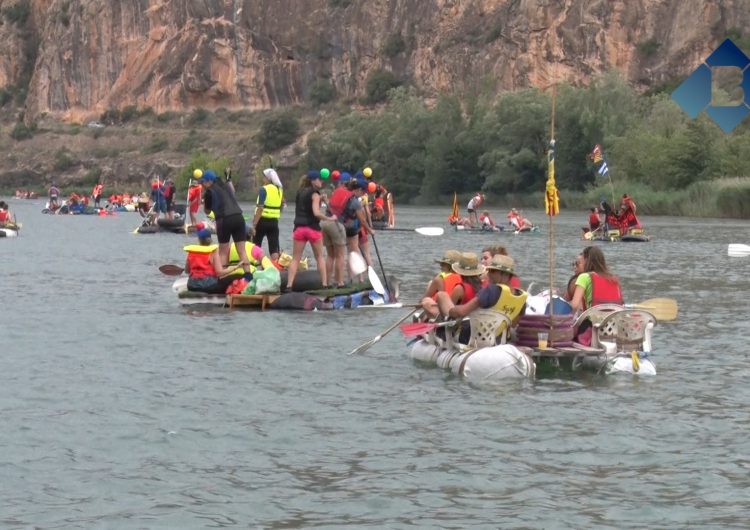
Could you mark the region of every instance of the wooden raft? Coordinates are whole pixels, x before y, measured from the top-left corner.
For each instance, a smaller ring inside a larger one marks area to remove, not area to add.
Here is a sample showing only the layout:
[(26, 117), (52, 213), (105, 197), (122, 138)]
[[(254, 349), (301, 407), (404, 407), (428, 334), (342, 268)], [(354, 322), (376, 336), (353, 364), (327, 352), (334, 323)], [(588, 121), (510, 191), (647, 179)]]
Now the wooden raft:
[(530, 355), (534, 358), (554, 357), (561, 358), (572, 358), (584, 355), (600, 355), (605, 353), (604, 348), (595, 348), (577, 344), (572, 347), (547, 348), (543, 349), (537, 347), (531, 348), (532, 347), (517, 346), (518, 349)]
[(226, 296), (226, 304), (229, 308), (240, 307), (259, 307), (263, 311), (281, 295), (279, 294), (231, 294)]

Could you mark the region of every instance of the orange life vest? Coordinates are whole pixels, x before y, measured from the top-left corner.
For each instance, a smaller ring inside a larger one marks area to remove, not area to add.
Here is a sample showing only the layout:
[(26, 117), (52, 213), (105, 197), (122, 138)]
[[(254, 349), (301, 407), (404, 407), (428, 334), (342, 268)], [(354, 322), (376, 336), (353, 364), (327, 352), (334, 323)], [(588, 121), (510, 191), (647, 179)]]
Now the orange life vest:
[(216, 277), (217, 275), (213, 266), (210, 261), (211, 253), (199, 252), (188, 252), (187, 258), (190, 269), (190, 276), (195, 279), (200, 279), (208, 277)]

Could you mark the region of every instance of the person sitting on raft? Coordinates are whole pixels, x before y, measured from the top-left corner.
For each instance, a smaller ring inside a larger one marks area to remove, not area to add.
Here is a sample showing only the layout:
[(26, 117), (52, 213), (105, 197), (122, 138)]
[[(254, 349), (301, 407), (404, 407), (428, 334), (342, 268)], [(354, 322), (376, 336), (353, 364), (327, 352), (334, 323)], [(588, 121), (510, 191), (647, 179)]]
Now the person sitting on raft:
[[(502, 255), (507, 256), (508, 254), (507, 249), (501, 245), (492, 245), (492, 246), (483, 247), (481, 255), (481, 263), (486, 267), (487, 267), (495, 255)], [(511, 278), (509, 285), (512, 288), (517, 289), (521, 289), (521, 280), (515, 273)], [(482, 277), (482, 287), (486, 287), (489, 283), (489, 279), (487, 275)]]
[[(444, 292), (439, 292), (436, 296), (440, 314), (447, 318), (460, 319), (470, 315), (475, 309), (491, 309), (509, 317), (514, 326), (524, 311), (528, 292), (510, 287), (511, 280), (516, 275), (514, 269), (514, 261), (509, 255), (495, 254), (486, 268), (489, 280), (488, 285), (480, 290), (475, 297), (461, 304), (455, 304), (451, 298)], [(469, 326), (463, 326), (458, 342), (467, 343), (470, 330)], [(496, 332), (498, 337), (503, 333), (505, 325), (501, 325)]]
[(482, 230), (493, 231), (500, 231), (500, 229), (490, 215), (488, 211), (485, 210), (480, 214), (479, 219), (481, 226)]
[(212, 243), (211, 232), (207, 227), (196, 232), (199, 243), (185, 246), (184, 250), (188, 253), (184, 269), (189, 276), (187, 284), (188, 290), (216, 294), (225, 293), (227, 288), (237, 277), (231, 274), (249, 264), (241, 262), (236, 265), (226, 267), (222, 266), (218, 251), (218, 245)]
[(11, 213), (10, 213), (8, 204), (4, 201), (0, 201), (0, 226), (8, 226), (12, 224), (13, 219)]
[(434, 261), (440, 266), (440, 271), (428, 284), (422, 298), (431, 298), (434, 300), (438, 291), (443, 291), (452, 292), (453, 287), (460, 282), (460, 275), (456, 273), (452, 270), (452, 265), (460, 261), (461, 255), (460, 251), (455, 250), (446, 250), (440, 259)]
[[(612, 304), (623, 305), (623, 299), (619, 280), (607, 267), (603, 252), (599, 247), (587, 246), (583, 250), (580, 256), (583, 260), (583, 271), (576, 277), (575, 288), (570, 304), (574, 311), (582, 311), (601, 304)], [(576, 332), (576, 341), (588, 347), (591, 343), (591, 323), (587, 318)]]
[(589, 239), (593, 236), (586, 236), (586, 233), (593, 234), (601, 229), (602, 225), (599, 213), (598, 207), (592, 207), (589, 214), (588, 219), (588, 227), (582, 227), (585, 239)]
[(510, 212), (506, 216), (509, 222), (513, 227), (515, 231), (527, 231), (533, 229), (534, 227), (533, 223), (529, 220), (523, 217), (520, 213), (516, 208), (512, 208)]
[[(443, 291), (453, 304), (464, 304), (472, 300), (481, 288), (481, 277), (485, 271), (485, 267), (479, 261), (478, 256), (474, 253), (461, 253), (460, 259), (451, 265), (452, 271), (458, 274), (461, 279), (453, 284), (453, 288), (448, 291), (449, 286), (451, 282), (446, 282), (445, 291)], [(439, 310), (437, 298), (434, 301), (432, 297), (424, 297), (421, 303), (425, 316), (433, 318), (438, 316)]]

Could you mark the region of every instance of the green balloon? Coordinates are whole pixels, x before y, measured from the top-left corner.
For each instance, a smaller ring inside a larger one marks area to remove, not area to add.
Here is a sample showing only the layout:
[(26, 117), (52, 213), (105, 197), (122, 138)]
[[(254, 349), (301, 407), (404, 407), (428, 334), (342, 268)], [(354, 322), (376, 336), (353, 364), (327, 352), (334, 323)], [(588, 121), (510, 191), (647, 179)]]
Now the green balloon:
[(323, 180), (327, 180), (329, 178), (330, 174), (330, 173), (329, 169), (325, 168), (322, 168), (320, 171), (320, 175)]

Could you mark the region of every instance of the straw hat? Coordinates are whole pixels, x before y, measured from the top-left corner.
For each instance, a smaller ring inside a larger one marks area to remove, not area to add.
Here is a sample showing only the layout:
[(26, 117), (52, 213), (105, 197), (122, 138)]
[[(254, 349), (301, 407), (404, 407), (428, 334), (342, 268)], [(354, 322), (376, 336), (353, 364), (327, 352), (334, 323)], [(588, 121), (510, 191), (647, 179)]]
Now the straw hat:
[(514, 271), (514, 260), (510, 256), (497, 254), (492, 257), (492, 258), (486, 268), (516, 276), (516, 274)]
[(452, 270), (457, 273), (463, 276), (478, 276), (484, 273), (485, 269), (484, 265), (480, 264), (477, 254), (473, 253), (461, 253), (460, 261), (452, 264)]
[(437, 263), (451, 265), (458, 262), (461, 258), (461, 253), (456, 250), (446, 250), (443, 254), (441, 258), (434, 261)]

